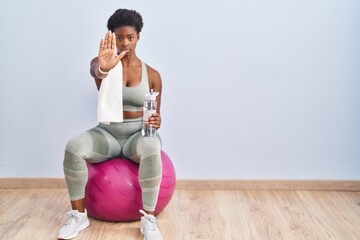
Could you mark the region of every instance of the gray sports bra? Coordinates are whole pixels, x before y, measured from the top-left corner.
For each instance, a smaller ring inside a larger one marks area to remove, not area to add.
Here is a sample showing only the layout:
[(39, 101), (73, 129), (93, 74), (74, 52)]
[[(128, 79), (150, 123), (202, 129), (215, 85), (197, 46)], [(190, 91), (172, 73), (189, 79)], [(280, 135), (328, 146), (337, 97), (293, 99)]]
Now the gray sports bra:
[(149, 92), (149, 84), (147, 70), (146, 65), (144, 62), (140, 62), (142, 63), (142, 71), (140, 83), (136, 86), (132, 87), (129, 87), (123, 86), (123, 111), (131, 111), (129, 112), (141, 111), (143, 110), (143, 106), (145, 94)]

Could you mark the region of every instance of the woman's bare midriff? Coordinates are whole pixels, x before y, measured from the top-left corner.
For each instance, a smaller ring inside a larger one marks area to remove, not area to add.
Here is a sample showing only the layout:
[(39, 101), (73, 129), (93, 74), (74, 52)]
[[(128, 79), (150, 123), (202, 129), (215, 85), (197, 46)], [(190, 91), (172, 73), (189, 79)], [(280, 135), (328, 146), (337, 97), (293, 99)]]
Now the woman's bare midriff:
[(124, 111), (123, 113), (123, 117), (124, 119), (128, 119), (139, 118), (143, 116), (143, 111), (132, 112)]

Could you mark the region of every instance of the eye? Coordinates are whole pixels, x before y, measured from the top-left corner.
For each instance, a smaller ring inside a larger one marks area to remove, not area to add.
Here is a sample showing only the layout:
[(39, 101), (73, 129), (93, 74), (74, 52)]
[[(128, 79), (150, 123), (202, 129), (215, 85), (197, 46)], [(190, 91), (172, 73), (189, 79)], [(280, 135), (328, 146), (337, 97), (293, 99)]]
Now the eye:
[(121, 41), (122, 39), (122, 37), (118, 37), (120, 36), (116, 37), (116, 41), (117, 40)]
[(128, 37), (129, 41), (131, 41), (135, 38), (132, 36), (130, 36)]

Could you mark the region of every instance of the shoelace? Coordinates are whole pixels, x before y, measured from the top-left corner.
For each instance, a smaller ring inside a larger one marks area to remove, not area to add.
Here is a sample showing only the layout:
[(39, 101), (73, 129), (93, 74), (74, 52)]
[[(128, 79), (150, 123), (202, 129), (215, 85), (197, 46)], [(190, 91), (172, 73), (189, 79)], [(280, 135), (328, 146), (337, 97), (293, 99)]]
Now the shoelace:
[(145, 211), (141, 210), (140, 211), (143, 215), (144, 213), (145, 220), (146, 218), (145, 224), (145, 228), (148, 230), (155, 231), (156, 229), (156, 224), (158, 221), (158, 219), (153, 216), (146, 213)]
[(67, 214), (65, 215), (69, 217), (66, 223), (64, 224), (67, 225), (68, 225), (78, 222), (79, 218), (77, 215), (79, 214), (73, 211), (70, 211), (66, 213)]

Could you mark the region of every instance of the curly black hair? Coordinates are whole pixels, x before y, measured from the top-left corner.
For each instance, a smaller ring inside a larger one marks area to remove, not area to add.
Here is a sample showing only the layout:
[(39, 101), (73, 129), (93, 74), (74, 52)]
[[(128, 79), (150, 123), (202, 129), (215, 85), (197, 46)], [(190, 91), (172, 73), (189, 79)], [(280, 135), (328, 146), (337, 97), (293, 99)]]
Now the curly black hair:
[(108, 19), (107, 28), (113, 32), (116, 28), (124, 26), (130, 26), (135, 28), (138, 34), (139, 33), (141, 32), (143, 26), (143, 22), (142, 18), (140, 14), (134, 10), (122, 9), (117, 9), (114, 14)]

